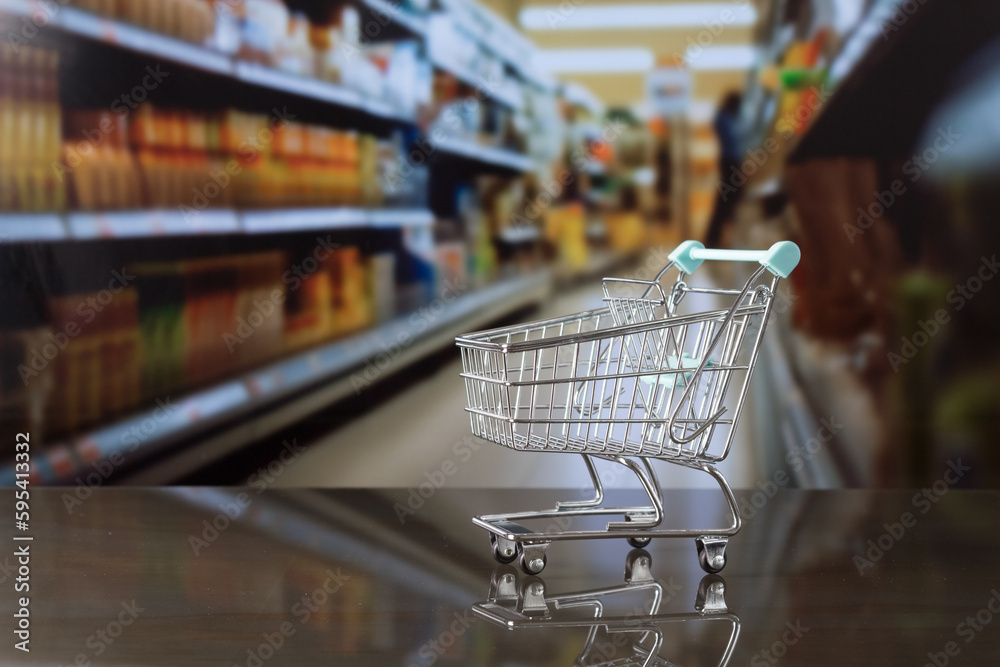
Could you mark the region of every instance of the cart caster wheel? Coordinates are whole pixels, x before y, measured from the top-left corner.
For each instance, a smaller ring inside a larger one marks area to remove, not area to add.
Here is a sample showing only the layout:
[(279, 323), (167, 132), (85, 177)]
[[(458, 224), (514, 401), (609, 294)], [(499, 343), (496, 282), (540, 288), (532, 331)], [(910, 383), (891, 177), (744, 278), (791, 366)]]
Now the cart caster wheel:
[[(631, 536), (626, 538), (629, 545), (636, 549), (643, 549), (651, 543), (651, 537)], [(625, 522), (630, 522), (633, 520), (631, 515), (625, 514)]]
[(544, 569), (547, 562), (547, 556), (543, 553), (539, 555), (528, 555), (522, 550), (519, 555), (519, 564), (523, 572), (529, 575), (537, 575)]
[(725, 538), (715, 538), (708, 537), (704, 538), (697, 538), (695, 540), (699, 563), (704, 571), (710, 574), (714, 574), (720, 572), (725, 566), (727, 562), (726, 548), (728, 540)]
[(491, 548), (494, 559), (499, 563), (504, 565), (512, 563), (517, 558), (518, 552), (517, 545), (514, 543), (499, 537), (495, 534), (491, 533), (490, 537), (491, 541)]
[(640, 549), (635, 549), (629, 553), (626, 559), (625, 571), (625, 575), (624, 579), (627, 584), (635, 584), (653, 582), (653, 577), (651, 571), (652, 563), (652, 559), (650, 555), (647, 551)]

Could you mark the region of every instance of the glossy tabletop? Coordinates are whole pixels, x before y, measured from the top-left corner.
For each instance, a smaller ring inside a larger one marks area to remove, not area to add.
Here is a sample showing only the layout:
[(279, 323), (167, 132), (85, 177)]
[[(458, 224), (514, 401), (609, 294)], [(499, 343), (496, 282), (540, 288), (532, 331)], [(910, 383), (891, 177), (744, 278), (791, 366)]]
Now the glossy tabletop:
[[(74, 490), (33, 488), (30, 527), (25, 532), (1, 532), (0, 579), (4, 665), (216, 665), (249, 667), (307, 665), (667, 665), (991, 665), (1000, 663), (1000, 573), (996, 521), (1000, 513), (1000, 493), (951, 490), (945, 493), (838, 491), (737, 494), (746, 508), (744, 528), (728, 545), (728, 565), (718, 576), (700, 570), (692, 539), (657, 539), (644, 551), (635, 551), (622, 539), (553, 543), (545, 570), (536, 578), (493, 561), (488, 536), (469, 521), (472, 514), (543, 508), (560, 499), (558, 493), (438, 489), (425, 498), (412, 491), (285, 491), (207, 488)], [(695, 527), (725, 520), (720, 494), (686, 491), (666, 494), (669, 517), (678, 527)], [(30, 654), (15, 649), (15, 614), (20, 596), (30, 596)], [(15, 593), (18, 576), (16, 550), (30, 544), (30, 592)], [(14, 490), (2, 490), (2, 507), (14, 508)]]

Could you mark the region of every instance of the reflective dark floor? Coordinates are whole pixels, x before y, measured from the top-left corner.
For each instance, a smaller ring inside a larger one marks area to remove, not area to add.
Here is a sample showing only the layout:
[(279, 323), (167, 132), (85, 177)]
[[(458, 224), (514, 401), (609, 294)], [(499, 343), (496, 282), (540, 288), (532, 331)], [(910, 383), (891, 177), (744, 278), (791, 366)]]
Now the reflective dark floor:
[[(34, 489), (31, 508), (30, 655), (14, 649), (15, 547), (0, 551), (0, 612), (4, 618), (0, 664), (11, 665), (214, 665), (250, 667), (304, 665), (702, 665), (992, 665), (1000, 662), (1000, 574), (996, 520), (1000, 512), (999, 493), (955, 491), (916, 497), (913, 492), (778, 492), (775, 496), (739, 494), (746, 508), (744, 530), (729, 543), (729, 563), (720, 575), (704, 575), (698, 564), (692, 539), (660, 540), (637, 552), (620, 539), (553, 544), (542, 576), (534, 579), (493, 561), (487, 536), (469, 522), (471, 514), (545, 507), (559, 499), (555, 493), (440, 489), (427, 499), (401, 492), (186, 489), (146, 490), (108, 488), (86, 493), (67, 489)], [(665, 503), (680, 525), (723, 521), (719, 494), (669, 491)], [(13, 491), (3, 490), (1, 506), (14, 508)], [(9, 545), (17, 545), (6, 530), (0, 536)]]

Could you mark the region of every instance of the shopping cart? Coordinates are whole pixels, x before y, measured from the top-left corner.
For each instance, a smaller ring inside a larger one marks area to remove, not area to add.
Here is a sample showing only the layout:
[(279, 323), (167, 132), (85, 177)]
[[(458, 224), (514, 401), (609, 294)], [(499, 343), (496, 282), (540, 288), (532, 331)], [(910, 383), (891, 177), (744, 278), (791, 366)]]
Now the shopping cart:
[[(535, 575), (545, 567), (547, 547), (555, 540), (625, 537), (633, 547), (645, 547), (653, 537), (694, 537), (700, 564), (708, 572), (718, 572), (725, 566), (728, 538), (738, 532), (742, 522), (732, 490), (715, 465), (728, 455), (780, 278), (787, 278), (801, 257), (795, 243), (779, 242), (766, 251), (709, 250), (696, 241), (686, 241), (669, 255), (670, 263), (652, 280), (604, 279), (605, 308), (558, 318), (464, 335), (456, 338), (462, 357), (468, 411), (474, 436), (520, 451), (576, 453), (582, 455), (596, 493), (592, 499), (557, 503), (554, 509), (474, 517), (474, 522), (490, 532), (494, 557), (503, 564), (519, 559), (523, 571)], [(663, 518), (662, 491), (650, 459), (660, 459), (710, 474), (721, 488), (734, 518), (731, 525), (723, 528), (686, 530), (660, 528)], [(651, 502), (647, 507), (607, 507), (594, 459), (616, 461), (636, 475)], [(706, 260), (759, 262), (741, 289), (693, 287), (684, 280)], [(734, 298), (730, 308), (682, 315), (677, 307), (692, 292)], [(606, 528), (569, 530), (573, 517), (620, 514), (624, 520), (607, 522)], [(542, 531), (525, 527), (522, 521), (553, 520)], [(663, 287), (670, 273), (677, 273), (668, 290)]]
[(725, 598), (725, 580), (718, 574), (705, 575), (699, 583), (693, 611), (664, 613), (663, 608), (675, 593), (673, 583), (666, 586), (652, 577), (650, 555), (643, 550), (634, 550), (627, 556), (624, 585), (553, 595), (548, 592), (544, 580), (531, 576), (518, 581), (517, 573), (511, 566), (498, 566), (492, 574), (488, 599), (472, 607), (476, 615), (511, 631), (536, 630), (585, 629), (587, 633), (582, 649), (573, 664), (577, 666), (589, 665), (650, 667), (678, 665), (663, 655), (679, 651), (677, 640), (687, 636), (702, 645), (701, 658), (708, 654), (709, 642), (717, 637), (726, 639), (717, 665), (724, 667), (731, 661), (740, 632), (740, 618), (728, 611)]

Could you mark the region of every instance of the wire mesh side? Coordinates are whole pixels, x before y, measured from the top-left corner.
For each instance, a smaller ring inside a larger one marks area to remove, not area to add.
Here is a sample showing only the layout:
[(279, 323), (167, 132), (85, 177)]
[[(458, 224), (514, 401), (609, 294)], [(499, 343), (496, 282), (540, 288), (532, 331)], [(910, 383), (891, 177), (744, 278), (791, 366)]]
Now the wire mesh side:
[[(597, 331), (603, 334), (519, 351), (462, 349), (474, 434), (515, 449), (696, 458), (718, 456), (707, 451), (714, 433), (725, 432), (719, 451), (728, 446), (734, 420), (722, 417), (689, 443), (679, 445), (667, 430), (667, 420), (676, 411), (674, 435), (691, 435), (722, 407), (731, 387), (746, 387), (740, 380), (749, 370), (748, 334), (765, 313), (765, 307), (756, 304), (739, 310), (728, 321), (721, 312), (677, 323), (665, 319), (660, 327), (638, 332), (616, 327), (610, 311), (509, 331), (490, 342), (507, 344), (525, 341), (540, 341)], [(701, 374), (695, 372), (715, 335), (721, 336)], [(685, 389), (694, 384), (685, 401)]]

